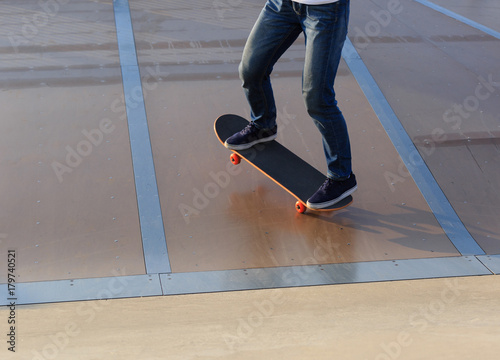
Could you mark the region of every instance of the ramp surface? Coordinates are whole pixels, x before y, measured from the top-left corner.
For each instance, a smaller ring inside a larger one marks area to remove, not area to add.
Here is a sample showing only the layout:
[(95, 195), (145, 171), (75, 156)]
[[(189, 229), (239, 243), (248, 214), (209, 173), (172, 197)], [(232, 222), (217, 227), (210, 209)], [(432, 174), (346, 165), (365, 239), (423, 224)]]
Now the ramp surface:
[[(486, 274), (497, 273), (500, 250), (498, 168), (498, 39), (420, 2), (405, 1), (390, 9), (384, 1), (369, 1), (366, 5), (352, 4), (350, 35), (335, 85), (339, 102), (348, 122), (359, 189), (352, 206), (334, 214), (296, 215), (291, 196), (275, 189), (275, 184), (251, 167), (233, 168), (211, 129), (214, 119), (225, 112), (249, 117), (237, 70), (246, 37), (262, 6), (259, 0), (225, 5), (191, 1), (77, 1), (46, 8), (23, 0), (2, 4), (2, 52), (7, 60), (1, 66), (3, 120), (1, 172), (1, 252), (17, 251), (17, 280), (24, 293), (19, 302), (26, 303), (256, 288)], [(305, 42), (300, 37), (278, 63), (272, 76), (278, 108), (278, 141), (321, 171), (326, 172), (320, 137), (304, 109), (300, 85)], [(126, 292), (98, 291), (117, 278), (130, 284)], [(31, 35), (20, 25), (25, 17), (39, 19), (46, 14)], [(455, 2), (451, 9), (466, 17), (472, 11)], [(477, 13), (473, 20), (489, 27), (489, 21)], [(249, 276), (250, 281), (234, 285), (239, 276)]]

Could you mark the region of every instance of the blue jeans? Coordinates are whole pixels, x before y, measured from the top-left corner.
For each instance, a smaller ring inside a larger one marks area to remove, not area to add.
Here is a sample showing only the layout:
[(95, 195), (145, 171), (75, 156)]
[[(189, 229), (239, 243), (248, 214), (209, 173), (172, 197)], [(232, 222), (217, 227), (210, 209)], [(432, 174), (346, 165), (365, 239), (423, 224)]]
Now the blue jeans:
[(304, 67), (302, 81), (302, 91), (307, 111), (323, 136), (323, 145), (328, 167), (328, 177), (338, 180), (343, 180), (351, 174), (351, 153), (348, 133), (344, 117), (338, 107), (333, 86), (340, 60), (343, 46), (347, 33), (349, 13), (349, 0), (339, 0), (338, 2), (321, 5), (306, 5), (287, 0), (268, 0), (250, 34), (244, 49), (239, 71), (245, 93), (251, 109), (251, 119), (258, 128), (273, 128), (276, 124), (276, 107), (270, 80), (270, 75), (276, 62), (298, 37), (300, 33), (304, 33), (306, 46)]

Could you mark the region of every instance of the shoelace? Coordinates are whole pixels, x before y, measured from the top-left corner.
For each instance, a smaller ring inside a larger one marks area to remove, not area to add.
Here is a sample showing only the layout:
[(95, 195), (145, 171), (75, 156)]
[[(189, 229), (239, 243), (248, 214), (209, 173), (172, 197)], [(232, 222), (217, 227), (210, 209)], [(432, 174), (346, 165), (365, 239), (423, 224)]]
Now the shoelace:
[(334, 180), (330, 178), (327, 178), (321, 186), (320, 189), (322, 190), (326, 190), (331, 184)]
[(256, 126), (252, 123), (248, 124), (245, 128), (240, 131), (240, 134), (244, 135), (248, 133), (250, 133), (254, 130), (252, 129)]

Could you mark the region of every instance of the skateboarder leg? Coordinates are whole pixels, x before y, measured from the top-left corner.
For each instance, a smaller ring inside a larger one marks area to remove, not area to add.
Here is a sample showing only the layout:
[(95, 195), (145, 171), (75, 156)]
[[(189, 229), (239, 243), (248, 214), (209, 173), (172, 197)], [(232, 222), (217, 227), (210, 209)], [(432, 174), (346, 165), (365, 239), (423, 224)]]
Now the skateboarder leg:
[(349, 138), (344, 117), (338, 107), (333, 86), (341, 55), (341, 51), (346, 37), (349, 12), (349, 0), (328, 1), (316, 0), (268, 0), (251, 32), (244, 49), (239, 71), (245, 93), (251, 109), (251, 122), (246, 128), (227, 139), (225, 145), (229, 149), (241, 150), (259, 143), (273, 140), (276, 136), (276, 108), (270, 80), (270, 75), (276, 62), (297, 38), (300, 33), (304, 33), (306, 44), (306, 50), (302, 84), (306, 109), (322, 135), (324, 151), (328, 167), (327, 178), (324, 183), (308, 201), (307, 206), (314, 209), (321, 209), (332, 205), (356, 191), (356, 180), (351, 168), (351, 156)]

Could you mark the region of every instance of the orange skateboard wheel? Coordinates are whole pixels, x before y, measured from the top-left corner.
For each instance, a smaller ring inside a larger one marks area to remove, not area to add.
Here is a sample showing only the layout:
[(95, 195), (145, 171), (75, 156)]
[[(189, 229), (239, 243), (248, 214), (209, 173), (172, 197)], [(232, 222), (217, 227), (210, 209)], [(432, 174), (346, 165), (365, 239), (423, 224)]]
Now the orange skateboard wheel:
[(306, 207), (302, 202), (298, 201), (297, 200), (295, 207), (296, 205), (296, 208), (297, 212), (302, 213), (304, 213), (305, 212), (307, 208)]
[(238, 154), (234, 153), (232, 154), (231, 154), (230, 158), (231, 162), (235, 165), (237, 165), (241, 162), (241, 158)]

